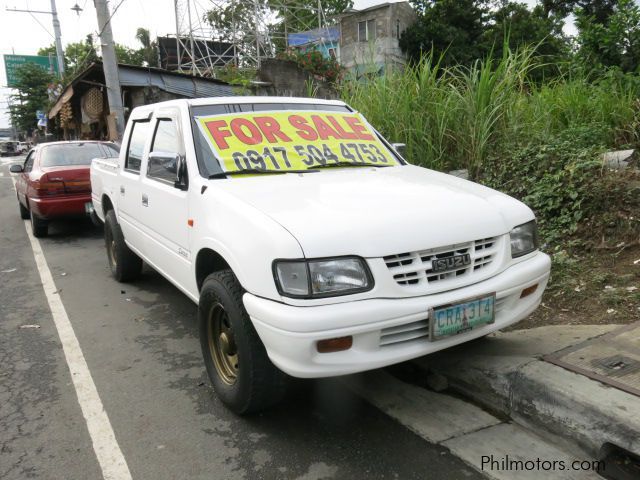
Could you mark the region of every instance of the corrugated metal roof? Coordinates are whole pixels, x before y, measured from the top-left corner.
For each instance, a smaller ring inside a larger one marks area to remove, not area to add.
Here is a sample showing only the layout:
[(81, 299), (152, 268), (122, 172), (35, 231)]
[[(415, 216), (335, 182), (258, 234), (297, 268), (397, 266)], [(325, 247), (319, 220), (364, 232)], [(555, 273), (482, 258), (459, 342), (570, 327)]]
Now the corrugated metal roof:
[(237, 87), (219, 82), (213, 82), (209, 80), (195, 77), (179, 75), (174, 75), (152, 71), (147, 71), (120, 66), (119, 71), (120, 82), (122, 86), (154, 86), (164, 91), (191, 98), (227, 96), (232, 96), (236, 94)]

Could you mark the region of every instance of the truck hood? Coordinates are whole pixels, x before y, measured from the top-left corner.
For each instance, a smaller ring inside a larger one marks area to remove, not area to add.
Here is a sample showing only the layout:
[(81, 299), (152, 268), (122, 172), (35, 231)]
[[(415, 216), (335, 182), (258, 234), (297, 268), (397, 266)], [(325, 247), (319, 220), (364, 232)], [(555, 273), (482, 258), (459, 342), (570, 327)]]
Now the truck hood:
[(211, 187), (223, 189), (238, 199), (255, 207), (287, 229), (299, 242), (307, 258), (346, 255), (359, 255), (365, 257), (377, 257), (432, 248), (500, 235), (509, 232), (513, 227), (531, 220), (534, 216), (530, 209), (520, 202), (499, 192), (453, 176), (410, 165), (384, 168), (349, 168), (323, 171), (316, 173), (247, 177), (237, 177), (227, 180), (217, 180)]

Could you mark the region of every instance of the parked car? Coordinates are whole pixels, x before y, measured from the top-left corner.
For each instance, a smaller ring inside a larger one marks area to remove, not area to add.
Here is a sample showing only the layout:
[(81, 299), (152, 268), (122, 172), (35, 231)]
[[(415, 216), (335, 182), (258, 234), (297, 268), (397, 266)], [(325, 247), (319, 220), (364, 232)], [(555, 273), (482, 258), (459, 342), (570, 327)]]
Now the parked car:
[(18, 149), (18, 142), (14, 141), (2, 141), (0, 144), (0, 156), (14, 156), (19, 154)]
[(20, 154), (23, 154), (28, 152), (30, 148), (29, 144), (26, 142), (18, 142), (16, 149), (16, 152)]
[(287, 375), (304, 378), (336, 376), (378, 368), (435, 352), (488, 334), (525, 318), (538, 306), (549, 276), (550, 258), (539, 250), (534, 213), (523, 203), (479, 184), (409, 164), (363, 117), (343, 102), (292, 98), (234, 97), (173, 101), (135, 108), (130, 115), (119, 159), (95, 159), (91, 168), (92, 198), (96, 213), (103, 220), (108, 262), (116, 281), (131, 281), (139, 275), (144, 260), (197, 303), (200, 341), (207, 372), (220, 399), (238, 414), (262, 409), (281, 398)]
[(17, 197), (21, 218), (30, 219), (34, 236), (41, 237), (47, 234), (49, 221), (56, 218), (88, 215), (92, 211), (91, 194), (89, 175), (89, 167), (92, 159), (96, 157), (118, 157), (119, 149), (115, 142), (71, 141), (41, 144), (30, 151), (23, 164), (11, 165), (10, 172), (19, 174), (16, 183)]

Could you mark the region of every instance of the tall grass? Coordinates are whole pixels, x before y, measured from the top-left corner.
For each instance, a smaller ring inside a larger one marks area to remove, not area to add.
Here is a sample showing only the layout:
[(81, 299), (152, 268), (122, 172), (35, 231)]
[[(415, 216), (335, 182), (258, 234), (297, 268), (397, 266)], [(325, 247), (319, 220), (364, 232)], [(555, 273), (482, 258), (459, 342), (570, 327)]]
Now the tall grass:
[(407, 157), (411, 162), (440, 170), (468, 168), (474, 178), (478, 176), (488, 158), (507, 154), (510, 148), (544, 143), (549, 138), (567, 129), (584, 125), (597, 125), (603, 136), (593, 140), (609, 147), (636, 142), (637, 97), (640, 92), (640, 82), (635, 77), (609, 72), (594, 76), (581, 73), (568, 74), (542, 86), (528, 81), (529, 73), (538, 66), (530, 50), (525, 49), (515, 52), (506, 51), (502, 58), (477, 62), (469, 67), (442, 68), (434, 56), (425, 57), (419, 64), (381, 76), (364, 80), (346, 79), (339, 90), (343, 99), (358, 110), (391, 141), (404, 142), (407, 146)]

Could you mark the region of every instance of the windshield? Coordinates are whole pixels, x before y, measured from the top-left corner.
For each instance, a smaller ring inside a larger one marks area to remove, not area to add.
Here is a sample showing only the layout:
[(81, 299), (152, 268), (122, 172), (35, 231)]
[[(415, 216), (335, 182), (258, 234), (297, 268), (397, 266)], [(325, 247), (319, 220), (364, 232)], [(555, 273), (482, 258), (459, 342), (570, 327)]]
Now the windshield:
[(52, 145), (44, 147), (42, 153), (40, 163), (41, 167), (85, 165), (90, 165), (93, 158), (108, 157), (116, 157), (120, 154), (117, 145), (108, 143), (91, 143), (80, 142), (78, 143), (73, 143)]
[(201, 106), (193, 107), (193, 128), (197, 152), (202, 174), (213, 178), (225, 177), (224, 173), (248, 171), (259, 173), (314, 170), (334, 166), (387, 166), (400, 165), (400, 161), (386, 146), (362, 116), (341, 105), (256, 103)]

